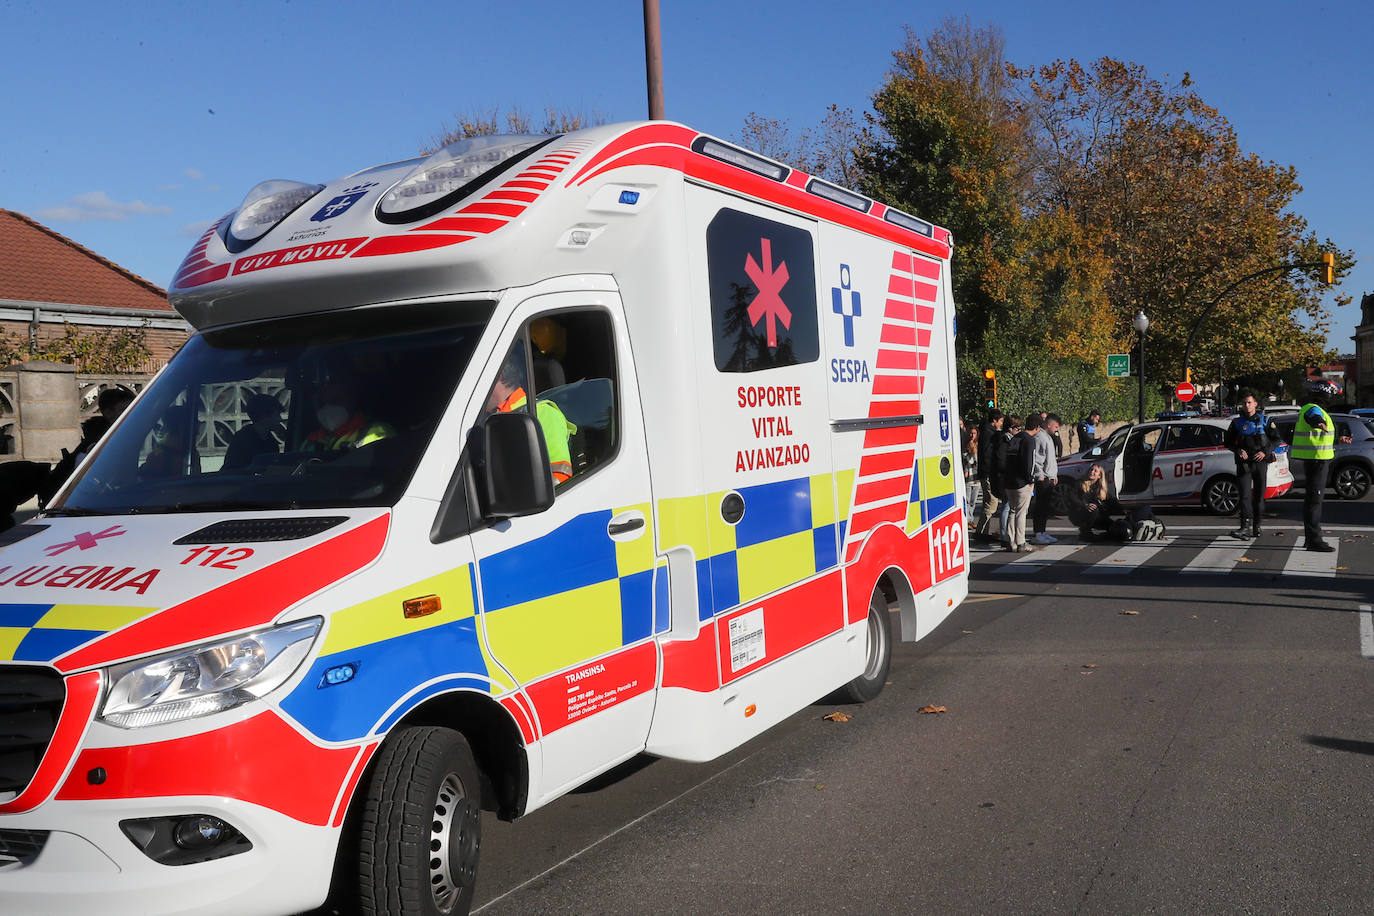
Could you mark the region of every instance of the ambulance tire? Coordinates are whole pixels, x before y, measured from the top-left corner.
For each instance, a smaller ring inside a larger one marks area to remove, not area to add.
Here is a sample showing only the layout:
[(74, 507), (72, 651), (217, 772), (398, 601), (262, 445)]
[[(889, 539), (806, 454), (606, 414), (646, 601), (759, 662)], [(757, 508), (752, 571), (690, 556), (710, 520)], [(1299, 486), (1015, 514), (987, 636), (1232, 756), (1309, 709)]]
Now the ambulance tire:
[(891, 615), (881, 590), (875, 590), (870, 600), (867, 622), (867, 644), (866, 665), (863, 674), (848, 683), (842, 690), (842, 694), (851, 702), (862, 703), (876, 698), (882, 691), (887, 679), (891, 663), (892, 643)]
[(465, 737), (451, 729), (424, 726), (398, 729), (378, 753), (368, 785), (359, 831), (359, 902), (362, 913), (391, 916), (415, 914), (461, 916), (469, 912), (475, 887), (481, 835), (481, 793), (478, 768)]

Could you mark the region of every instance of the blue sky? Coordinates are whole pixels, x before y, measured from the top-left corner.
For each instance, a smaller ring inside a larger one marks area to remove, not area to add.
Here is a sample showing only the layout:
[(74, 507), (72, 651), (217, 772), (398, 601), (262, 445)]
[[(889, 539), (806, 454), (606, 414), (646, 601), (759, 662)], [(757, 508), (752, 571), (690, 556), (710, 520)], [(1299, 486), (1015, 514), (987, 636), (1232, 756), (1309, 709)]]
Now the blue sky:
[[(365, 2), (307, 0), (211, 3), (0, 0), (0, 87), (0, 206), (22, 212), (164, 287), (202, 226), (235, 208), (250, 187), (268, 177), (321, 182), (372, 165), (410, 157), (456, 115), (515, 106), (533, 114), (547, 106), (596, 112), (615, 122), (646, 117), (641, 6), (639, 0), (584, 0), (580, 3)], [(909, 26), (923, 36), (950, 14), (1003, 29), (1008, 60), (1026, 66), (1070, 56), (1086, 61), (1105, 55), (1142, 63), (1156, 78), (1190, 72), (1198, 92), (1234, 123), (1246, 151), (1297, 167), (1304, 190), (1294, 204), (1315, 232), (1364, 259), (1340, 289), (1356, 301), (1333, 315), (1330, 346), (1351, 353), (1360, 295), (1374, 289), (1374, 186), (1369, 161), (1374, 151), (1374, 83), (1369, 69), (1374, 13), (1367, 3), (1294, 4), (1263, 0), (1140, 4), (991, 0), (949, 4), (867, 0), (796, 0), (789, 4), (723, 0), (661, 0), (667, 116), (728, 138), (752, 110), (805, 127), (818, 123), (830, 103), (863, 111)]]

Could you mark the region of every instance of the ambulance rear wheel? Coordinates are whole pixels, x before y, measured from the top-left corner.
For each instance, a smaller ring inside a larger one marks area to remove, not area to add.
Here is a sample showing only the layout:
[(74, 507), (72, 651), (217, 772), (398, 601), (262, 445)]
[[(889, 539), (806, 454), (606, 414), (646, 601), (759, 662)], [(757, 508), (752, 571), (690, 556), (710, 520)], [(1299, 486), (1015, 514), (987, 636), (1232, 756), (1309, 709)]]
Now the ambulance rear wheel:
[(867, 622), (867, 642), (866, 663), (864, 672), (845, 686), (842, 691), (848, 699), (857, 703), (866, 702), (877, 697), (885, 685), (890, 668), (892, 647), (891, 618), (885, 598), (880, 590), (875, 590), (870, 600)]
[(479, 774), (469, 745), (459, 732), (439, 727), (411, 727), (396, 731), (377, 755), (365, 800), (359, 834), (360, 903), (363, 914), (449, 916), (468, 914), (475, 888), (481, 831)]

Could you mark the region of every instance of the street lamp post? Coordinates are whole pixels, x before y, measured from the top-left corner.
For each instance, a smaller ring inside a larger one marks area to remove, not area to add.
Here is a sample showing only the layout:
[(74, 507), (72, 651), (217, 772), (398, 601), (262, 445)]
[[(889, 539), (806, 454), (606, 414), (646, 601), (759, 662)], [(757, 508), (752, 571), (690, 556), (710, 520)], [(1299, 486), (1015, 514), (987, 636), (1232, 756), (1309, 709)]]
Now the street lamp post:
[(1133, 325), (1139, 336), (1138, 371), (1139, 388), (1138, 393), (1138, 422), (1144, 422), (1145, 362), (1145, 356), (1144, 343), (1145, 333), (1149, 325), (1149, 321), (1143, 310), (1138, 310), (1134, 320)]

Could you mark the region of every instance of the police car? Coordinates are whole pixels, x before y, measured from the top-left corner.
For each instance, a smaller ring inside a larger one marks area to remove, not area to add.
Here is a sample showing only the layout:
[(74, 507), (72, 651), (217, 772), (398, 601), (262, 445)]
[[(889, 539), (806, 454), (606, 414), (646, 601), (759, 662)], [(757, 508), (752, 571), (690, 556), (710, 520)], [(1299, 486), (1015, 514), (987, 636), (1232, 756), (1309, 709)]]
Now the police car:
[[(1231, 515), (1238, 509), (1239, 495), (1234, 458), (1223, 442), (1230, 420), (1209, 418), (1176, 418), (1123, 426), (1092, 448), (1059, 462), (1060, 487), (1081, 480), (1093, 464), (1102, 465), (1111, 491), (1123, 505), (1182, 506), (1199, 505), (1217, 515)], [(1267, 471), (1266, 499), (1284, 494), (1293, 486), (1286, 445), (1278, 447)]]
[[(1333, 489), (1338, 498), (1356, 500), (1366, 495), (1374, 478), (1374, 420), (1353, 414), (1333, 414), (1332, 419), (1335, 424), (1334, 456), (1327, 478), (1327, 486)], [(1277, 418), (1275, 424), (1286, 442), (1292, 445), (1298, 414), (1296, 413)], [(1304, 462), (1296, 461), (1291, 468), (1296, 485), (1304, 485)], [(1347, 437), (1352, 440), (1348, 443), (1341, 442)]]

